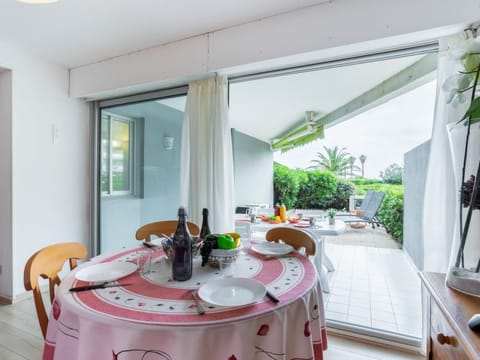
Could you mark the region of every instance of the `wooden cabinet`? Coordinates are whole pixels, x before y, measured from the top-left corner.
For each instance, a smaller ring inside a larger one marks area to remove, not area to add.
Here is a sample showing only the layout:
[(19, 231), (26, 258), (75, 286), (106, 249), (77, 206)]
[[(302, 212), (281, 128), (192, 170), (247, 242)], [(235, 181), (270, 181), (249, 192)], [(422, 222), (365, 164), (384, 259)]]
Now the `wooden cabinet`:
[(426, 273), (420, 273), (427, 298), (427, 322), (429, 341), (429, 358), (435, 360), (480, 360), (480, 333), (473, 332), (468, 326), (467, 322), (473, 315), (480, 312), (480, 298), (466, 295), (451, 289), (445, 285), (445, 275), (437, 273)]

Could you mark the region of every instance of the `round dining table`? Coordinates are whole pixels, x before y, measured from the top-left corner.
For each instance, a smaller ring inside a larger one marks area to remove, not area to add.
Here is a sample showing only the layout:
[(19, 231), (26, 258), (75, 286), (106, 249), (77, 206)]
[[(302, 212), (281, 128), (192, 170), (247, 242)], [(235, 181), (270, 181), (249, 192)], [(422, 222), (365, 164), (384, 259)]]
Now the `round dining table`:
[[(252, 279), (264, 284), (268, 292), (278, 298), (280, 302), (274, 302), (267, 296), (258, 298), (255, 302), (237, 306), (219, 305), (202, 300), (198, 291), (194, 291), (195, 302), (191, 292), (221, 277), (219, 269), (209, 265), (201, 266), (201, 258), (193, 258), (193, 278), (182, 282), (172, 280), (171, 265), (160, 248), (154, 249), (150, 273), (143, 274), (138, 270), (107, 284), (114, 286), (71, 293), (70, 288), (93, 284), (78, 279), (77, 273), (97, 264), (116, 262), (136, 262), (137, 247), (106, 256), (100, 256), (82, 264), (66, 276), (58, 289), (51, 309), (43, 356), (43, 360), (107, 360), (184, 360), (285, 359), (290, 360), (323, 359), (323, 352), (327, 346), (323, 299), (315, 267), (308, 258), (297, 252), (281, 257), (268, 257), (257, 253), (251, 249), (240, 255), (236, 261), (234, 278)], [(205, 313), (200, 315), (199, 307), (203, 307)]]

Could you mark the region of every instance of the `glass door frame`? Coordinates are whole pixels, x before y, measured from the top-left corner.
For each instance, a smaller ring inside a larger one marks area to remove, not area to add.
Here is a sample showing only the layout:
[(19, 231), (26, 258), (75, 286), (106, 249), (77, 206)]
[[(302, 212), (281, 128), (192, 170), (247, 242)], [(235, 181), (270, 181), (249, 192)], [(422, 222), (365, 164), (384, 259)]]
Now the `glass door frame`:
[(181, 85), (181, 86), (139, 94), (131, 95), (108, 99), (92, 101), (90, 108), (91, 141), (90, 144), (91, 153), (90, 166), (90, 180), (91, 220), (90, 233), (89, 252), (92, 257), (100, 254), (100, 239), (101, 219), (100, 215), (101, 197), (101, 179), (100, 175), (101, 169), (101, 111), (111, 107), (138, 103), (172, 97), (186, 95), (188, 90), (188, 85)]

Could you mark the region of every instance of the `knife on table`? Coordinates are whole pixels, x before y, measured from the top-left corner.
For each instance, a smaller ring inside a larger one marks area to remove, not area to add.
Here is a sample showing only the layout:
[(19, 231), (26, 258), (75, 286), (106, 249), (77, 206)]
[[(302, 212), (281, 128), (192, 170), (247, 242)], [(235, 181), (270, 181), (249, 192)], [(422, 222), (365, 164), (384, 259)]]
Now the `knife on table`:
[(278, 298), (269, 291), (267, 289), (266, 294), (266, 295), (272, 302), (277, 303), (280, 301)]
[(144, 246), (151, 249), (155, 249), (159, 247), (158, 246), (154, 244), (147, 242), (144, 241), (142, 244)]
[(197, 300), (196, 295), (196, 290), (191, 290), (190, 293), (193, 300), (196, 306), (198, 314), (200, 315), (204, 315), (205, 313), (205, 311), (203, 307), (199, 301)]
[(70, 292), (76, 292), (90, 290), (107, 288), (112, 287), (127, 286), (132, 284), (128, 283), (120, 284), (115, 284), (101, 283), (103, 284), (98, 284), (82, 286), (74, 287), (69, 289)]

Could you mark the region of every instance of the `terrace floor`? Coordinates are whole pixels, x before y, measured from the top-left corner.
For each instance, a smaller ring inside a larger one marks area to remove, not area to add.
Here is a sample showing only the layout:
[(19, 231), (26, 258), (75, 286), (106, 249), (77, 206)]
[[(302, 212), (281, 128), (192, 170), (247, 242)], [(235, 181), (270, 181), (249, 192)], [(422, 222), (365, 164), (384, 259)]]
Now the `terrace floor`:
[(400, 249), (397, 243), (381, 228), (372, 229), (368, 227), (363, 229), (348, 229), (344, 234), (334, 237), (326, 237), (325, 251), (335, 265), (335, 271), (330, 273), (330, 294), (325, 294), (326, 318), (330, 320), (402, 335), (415, 338), (422, 338), (422, 309), (421, 284), (416, 269), (404, 251)]

